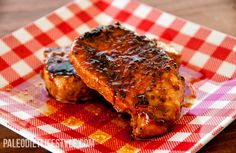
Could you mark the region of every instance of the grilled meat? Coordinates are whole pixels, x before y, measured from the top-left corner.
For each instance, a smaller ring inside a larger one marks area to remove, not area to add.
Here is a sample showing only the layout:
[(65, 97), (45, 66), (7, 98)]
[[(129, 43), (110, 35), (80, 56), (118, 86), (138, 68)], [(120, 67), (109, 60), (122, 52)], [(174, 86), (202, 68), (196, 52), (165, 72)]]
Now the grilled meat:
[(65, 48), (50, 48), (46, 49), (44, 53), (45, 61), (45, 65), (43, 70), (42, 77), (44, 79), (46, 87), (50, 95), (54, 97), (58, 100), (62, 102), (74, 103), (78, 100), (87, 100), (92, 98), (94, 94), (93, 91), (86, 86), (77, 74), (75, 74), (74, 68), (69, 61), (68, 56), (68, 54), (70, 50), (71, 49), (67, 47)]
[(164, 43), (160, 41), (157, 41), (157, 46), (161, 48), (164, 48), (162, 49), (166, 52), (168, 56), (174, 60), (178, 67), (178, 69), (181, 63), (181, 57), (179, 53), (179, 52), (176, 51), (171, 45)]
[[(120, 112), (128, 112), (131, 116), (131, 122), (130, 124), (133, 129), (132, 132), (135, 138), (148, 138), (161, 135), (167, 132), (168, 130), (180, 116), (181, 104), (184, 98), (184, 79), (179, 75), (178, 68), (178, 64), (166, 52), (170, 47), (159, 43), (155, 40), (149, 40), (144, 36), (140, 36), (124, 28), (118, 23), (113, 25), (101, 26), (77, 38), (72, 45), (72, 50), (69, 55), (70, 60), (76, 71), (87, 86), (99, 92), (107, 101), (111, 103), (116, 110)], [(177, 60), (180, 58), (172, 56)]]

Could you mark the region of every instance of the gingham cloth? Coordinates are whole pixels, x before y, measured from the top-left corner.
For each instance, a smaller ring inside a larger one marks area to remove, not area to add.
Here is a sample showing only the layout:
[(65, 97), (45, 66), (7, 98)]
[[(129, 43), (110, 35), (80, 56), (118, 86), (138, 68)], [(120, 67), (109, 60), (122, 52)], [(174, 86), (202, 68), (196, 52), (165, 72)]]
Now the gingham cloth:
[[(194, 152), (198, 150), (228, 125), (235, 120), (236, 110), (236, 39), (223, 33), (212, 30), (182, 19), (167, 13), (135, 1), (125, 0), (92, 0), (88, 1), (84, 0), (78, 0), (60, 8), (48, 15), (0, 39), (0, 85), (1, 89), (0, 96), (0, 123), (14, 131), (53, 152), (58, 152), (62, 151), (69, 152), (146, 152), (186, 152), (184, 151)], [(119, 20), (124, 26), (141, 34), (156, 38), (169, 43), (181, 52), (183, 61), (181, 71), (185, 77), (189, 78), (198, 76), (195, 74), (201, 74), (202, 80), (194, 84), (197, 96), (191, 108), (183, 108), (181, 118), (169, 133), (161, 137), (144, 141), (133, 141), (131, 135), (131, 129), (126, 120), (120, 117), (112, 108), (97, 100), (75, 105), (57, 103), (56, 101), (48, 97), (42, 80), (39, 74), (42, 68), (43, 62), (43, 51), (45, 47), (69, 46), (75, 37), (99, 25), (110, 24)], [(48, 139), (55, 140), (62, 140), (68, 144), (63, 146), (53, 142), (49, 143), (45, 143)], [(70, 140), (74, 140), (72, 144)]]

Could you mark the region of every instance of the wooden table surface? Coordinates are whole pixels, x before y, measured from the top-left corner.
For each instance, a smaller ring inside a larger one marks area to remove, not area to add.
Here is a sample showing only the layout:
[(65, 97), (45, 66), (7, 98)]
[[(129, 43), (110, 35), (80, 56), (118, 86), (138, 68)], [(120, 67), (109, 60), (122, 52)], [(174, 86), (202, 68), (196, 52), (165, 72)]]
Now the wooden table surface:
[[(181, 17), (203, 25), (215, 29), (233, 36), (236, 36), (236, 0), (171, 0), (139, 0), (139, 1)], [(71, 0), (52, 0), (48, 1), (30, 0), (0, 0), (0, 37), (13, 31), (35, 20), (61, 6), (65, 4)], [(236, 122), (234, 121), (233, 123), (200, 150), (199, 152), (224, 152), (228, 153), (232, 152), (236, 152)], [(49, 152), (42, 148), (36, 148), (38, 149), (30, 148), (3, 148), (3, 138), (13, 139), (24, 138), (4, 127), (0, 125), (0, 152), (23, 152), (34, 153), (32, 152), (42, 153)]]

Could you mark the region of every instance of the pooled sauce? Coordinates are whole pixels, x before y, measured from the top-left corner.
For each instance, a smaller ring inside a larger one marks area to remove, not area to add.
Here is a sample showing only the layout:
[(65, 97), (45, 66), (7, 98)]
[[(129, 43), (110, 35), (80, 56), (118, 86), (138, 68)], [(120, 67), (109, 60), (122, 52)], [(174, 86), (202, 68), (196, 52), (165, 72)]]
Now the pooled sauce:
[(68, 47), (64, 48), (50, 48), (45, 51), (46, 54), (48, 54), (48, 59), (46, 63), (46, 69), (53, 75), (74, 75), (76, 74), (74, 68), (70, 62), (68, 57), (68, 53), (70, 50), (70, 48)]

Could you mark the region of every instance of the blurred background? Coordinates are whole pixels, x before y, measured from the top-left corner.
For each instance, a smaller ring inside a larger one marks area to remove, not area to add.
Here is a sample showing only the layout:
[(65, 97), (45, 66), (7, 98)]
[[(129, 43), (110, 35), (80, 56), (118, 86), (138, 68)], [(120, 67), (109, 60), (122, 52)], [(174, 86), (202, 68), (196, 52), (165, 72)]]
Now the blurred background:
[[(206, 26), (220, 31), (231, 35), (236, 36), (236, 0), (182, 0), (136, 0), (145, 3), (157, 8), (168, 12), (186, 19)], [(72, 0), (52, 0), (48, 1), (44, 0), (38, 1), (40, 0), (0, 0), (0, 36), (7, 34), (47, 14), (57, 8), (71, 1)]]

